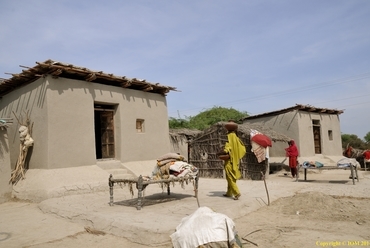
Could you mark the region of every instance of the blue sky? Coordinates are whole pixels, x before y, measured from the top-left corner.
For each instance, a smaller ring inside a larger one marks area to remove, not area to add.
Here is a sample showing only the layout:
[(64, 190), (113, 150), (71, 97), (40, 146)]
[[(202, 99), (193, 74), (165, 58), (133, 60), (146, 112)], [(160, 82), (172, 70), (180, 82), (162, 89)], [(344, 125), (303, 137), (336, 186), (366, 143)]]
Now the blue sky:
[(215, 106), (230, 107), (254, 115), (302, 104), (344, 110), (340, 117), (342, 133), (355, 134), (363, 138), (370, 129), (370, 0), (364, 0), (281, 0), (277, 1), (253, 0), (190, 0), (182, 1), (168, 0), (102, 1), (88, 0), (84, 1), (72, 0), (49, 1), (45, 0), (1, 0), (0, 8), (0, 78), (10, 78), (6, 73), (19, 73), (22, 69), (19, 65), (34, 67), (36, 61), (54, 60), (122, 76), (144, 79), (150, 82), (176, 87), (180, 92), (170, 92), (167, 97), (169, 116), (174, 118), (193, 116)]

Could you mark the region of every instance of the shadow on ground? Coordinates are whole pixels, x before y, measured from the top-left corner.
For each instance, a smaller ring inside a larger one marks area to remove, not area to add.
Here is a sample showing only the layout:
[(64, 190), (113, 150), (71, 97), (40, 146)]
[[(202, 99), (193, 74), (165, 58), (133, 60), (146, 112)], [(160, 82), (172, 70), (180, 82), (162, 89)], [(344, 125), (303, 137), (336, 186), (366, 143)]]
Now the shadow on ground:
[[(314, 183), (323, 183), (338, 184), (346, 184), (351, 181), (347, 180), (299, 180), (298, 182)], [(351, 183), (352, 185), (352, 182)]]
[[(169, 195), (162, 193), (159, 193), (151, 195), (142, 197), (142, 206), (146, 206), (155, 205), (167, 202), (179, 201), (185, 198), (193, 198), (194, 196), (195, 195), (185, 194), (180, 194), (172, 193)], [(136, 207), (138, 203), (138, 199), (139, 198), (135, 197), (134, 198), (126, 200), (118, 201), (114, 202), (114, 205), (119, 205), (123, 206)]]

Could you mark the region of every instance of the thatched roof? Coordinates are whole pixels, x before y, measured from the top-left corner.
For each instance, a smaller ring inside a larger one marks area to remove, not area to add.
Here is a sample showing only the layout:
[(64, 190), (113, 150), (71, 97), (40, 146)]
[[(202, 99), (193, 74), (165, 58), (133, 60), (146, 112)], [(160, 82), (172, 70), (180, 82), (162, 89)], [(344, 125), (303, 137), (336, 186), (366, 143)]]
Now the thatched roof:
[(187, 141), (192, 139), (193, 137), (202, 132), (203, 131), (198, 130), (190, 129), (181, 128), (183, 129), (170, 129), (169, 132), (170, 139), (174, 142), (178, 142), (183, 140), (185, 138)]
[(195, 136), (200, 133), (202, 133), (202, 131), (194, 129), (187, 129), (184, 128), (180, 129), (170, 129), (169, 134), (172, 139), (178, 139), (176, 138), (186, 136), (188, 138), (194, 137)]
[(18, 88), (33, 82), (42, 77), (49, 75), (51, 75), (56, 78), (59, 77), (85, 81), (95, 83), (131, 89), (160, 94), (164, 95), (170, 91), (176, 91), (176, 88), (168, 86), (161, 85), (158, 83), (151, 83), (141, 79), (132, 78), (128, 78), (124, 76), (118, 76), (100, 71), (95, 71), (82, 67), (75, 66), (71, 64), (67, 64), (51, 60), (47, 60), (44, 62), (36, 62), (37, 65), (33, 67), (19, 66), (27, 69), (18, 74), (11, 74), (13, 78), (0, 80), (0, 97), (1, 97)]
[[(269, 137), (272, 141), (277, 142), (275, 141), (287, 142), (291, 140), (291, 138), (283, 134), (277, 132), (270, 128), (267, 128), (261, 125), (255, 124), (238, 124), (238, 132), (248, 135), (250, 135), (251, 129), (256, 130), (264, 134)], [(194, 137), (194, 141), (200, 138), (209, 133), (219, 129), (224, 129), (224, 125), (228, 122), (218, 122), (209, 128), (205, 130), (201, 133)]]
[(309, 105), (296, 104), (295, 106), (279, 110), (274, 111), (246, 117), (241, 120), (247, 120), (254, 119), (262, 117), (273, 116), (278, 115), (296, 110), (306, 112), (312, 112), (316, 113), (327, 114), (338, 115), (343, 113), (344, 112), (343, 110), (331, 109), (323, 108), (319, 108)]

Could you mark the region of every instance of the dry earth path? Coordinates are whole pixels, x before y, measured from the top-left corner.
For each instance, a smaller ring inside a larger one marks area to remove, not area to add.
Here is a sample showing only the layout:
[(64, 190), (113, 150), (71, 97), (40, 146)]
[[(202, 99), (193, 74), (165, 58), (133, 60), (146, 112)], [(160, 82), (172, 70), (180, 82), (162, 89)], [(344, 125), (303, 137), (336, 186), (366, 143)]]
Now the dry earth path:
[[(370, 172), (360, 171), (360, 181), (354, 185), (348, 177), (350, 171), (334, 170), (309, 174), (309, 181), (295, 182), (282, 172), (269, 176), (267, 183), (271, 204), (267, 207), (267, 196), (263, 181), (237, 181), (243, 196), (237, 201), (222, 197), (227, 183), (222, 179), (200, 179), (199, 184), (199, 206), (206, 206), (233, 219), (240, 236), (244, 238), (244, 247), (334, 247), (370, 247), (370, 215), (369, 211), (370, 201)], [(127, 187), (115, 188), (115, 206), (109, 206), (109, 191), (92, 194), (76, 195), (50, 199), (37, 203), (18, 201), (11, 201), (0, 204), (0, 247), (76, 247), (87, 246), (91, 248), (98, 247), (156, 247), (163, 248), (172, 246), (169, 235), (173, 233), (183, 217), (193, 213), (198, 207), (191, 184), (182, 188), (178, 185), (172, 188), (170, 197), (156, 185), (151, 185), (145, 191), (145, 200), (143, 210), (136, 210), (135, 205), (136, 198), (132, 198)]]

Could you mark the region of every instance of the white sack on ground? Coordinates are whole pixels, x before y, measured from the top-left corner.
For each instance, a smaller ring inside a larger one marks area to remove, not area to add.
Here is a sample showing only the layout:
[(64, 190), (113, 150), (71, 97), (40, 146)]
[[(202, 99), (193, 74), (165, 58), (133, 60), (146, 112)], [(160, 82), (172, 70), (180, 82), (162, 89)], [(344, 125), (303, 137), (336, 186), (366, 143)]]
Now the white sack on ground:
[(207, 207), (200, 207), (192, 214), (188, 216), (183, 218), (180, 224), (176, 227), (176, 232), (171, 235), (172, 243), (175, 248), (192, 248), (212, 242), (219, 242), (229, 240), (229, 244), (235, 242), (235, 225), (232, 219), (227, 216), (223, 214), (217, 213)]

